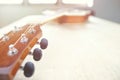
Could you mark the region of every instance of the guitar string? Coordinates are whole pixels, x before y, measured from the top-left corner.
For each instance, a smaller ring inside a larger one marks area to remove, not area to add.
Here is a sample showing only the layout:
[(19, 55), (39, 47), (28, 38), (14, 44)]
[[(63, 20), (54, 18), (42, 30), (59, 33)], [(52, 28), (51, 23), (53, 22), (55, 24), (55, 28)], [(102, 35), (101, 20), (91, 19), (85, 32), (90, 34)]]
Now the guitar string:
[[(32, 25), (34, 24), (30, 24), (28, 28), (24, 31), (24, 35), (25, 33), (26, 35), (30, 28), (31, 28), (37, 25), (38, 24)], [(21, 38), (22, 37), (18, 38), (18, 39), (13, 45), (15, 46), (18, 42), (19, 44), (19, 41)], [(4, 60), (6, 58), (1, 59)], [(0, 56), (1, 56), (1, 55), (0, 54)]]
[[(25, 34), (26, 35), (29, 29), (35, 26), (36, 24), (35, 25), (31, 24), (29, 24), (31, 25), (27, 28), (23, 34)], [(13, 45), (14, 45), (14, 46), (20, 41), (21, 37), (19, 38), (18, 39)]]

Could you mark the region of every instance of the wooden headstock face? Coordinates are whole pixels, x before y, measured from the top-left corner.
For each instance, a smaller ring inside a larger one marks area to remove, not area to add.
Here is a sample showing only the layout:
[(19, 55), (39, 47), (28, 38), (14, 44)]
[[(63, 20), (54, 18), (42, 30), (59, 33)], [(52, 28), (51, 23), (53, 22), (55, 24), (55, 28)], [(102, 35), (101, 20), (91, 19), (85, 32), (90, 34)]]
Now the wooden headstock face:
[(12, 31), (11, 31), (4, 36), (0, 39), (0, 71), (1, 69), (0, 74), (1, 77), (1, 75), (3, 70), (2, 69), (4, 69), (4, 71), (8, 72), (8, 74), (14, 76), (17, 70), (18, 68), (19, 70), (20, 65), (24, 59), (28, 54), (31, 49), (36, 43), (41, 36), (42, 36), (42, 32), (40, 28), (40, 25), (38, 24), (28, 24), (24, 26), (18, 30)]

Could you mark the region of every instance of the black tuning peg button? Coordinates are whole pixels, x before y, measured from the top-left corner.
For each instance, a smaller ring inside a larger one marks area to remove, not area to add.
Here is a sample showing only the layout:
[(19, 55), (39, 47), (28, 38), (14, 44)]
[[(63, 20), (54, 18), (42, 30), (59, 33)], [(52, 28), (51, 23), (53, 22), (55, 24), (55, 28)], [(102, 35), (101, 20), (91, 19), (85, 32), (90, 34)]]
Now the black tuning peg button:
[(46, 49), (48, 45), (48, 40), (46, 38), (42, 38), (44, 39), (41, 39), (40, 46), (41, 49)]
[(34, 69), (34, 64), (31, 62), (27, 62), (24, 67), (23, 69), (24, 71), (24, 75), (27, 77), (31, 77), (33, 75), (35, 68)]
[(42, 53), (41, 49), (37, 48), (35, 48), (33, 52), (33, 58), (35, 61), (39, 61), (42, 57)]

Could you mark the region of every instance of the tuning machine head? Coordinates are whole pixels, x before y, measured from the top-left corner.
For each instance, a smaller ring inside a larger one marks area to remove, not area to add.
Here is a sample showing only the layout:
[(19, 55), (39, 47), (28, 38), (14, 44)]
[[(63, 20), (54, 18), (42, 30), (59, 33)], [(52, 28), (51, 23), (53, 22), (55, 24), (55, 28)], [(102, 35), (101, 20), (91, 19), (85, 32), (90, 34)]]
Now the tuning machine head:
[(30, 28), (29, 33), (32, 34), (33, 34), (37, 31), (33, 28), (34, 27)]
[(8, 55), (11, 56), (12, 56), (18, 53), (18, 51), (14, 46), (13, 44), (10, 44), (9, 47)]
[(42, 53), (41, 49), (37, 48), (35, 48), (33, 52), (33, 58), (35, 61), (39, 61), (42, 57)]
[(9, 38), (5, 33), (2, 39), (2, 41), (8, 41), (9, 39)]
[(21, 28), (20, 27), (14, 26), (14, 30), (12, 31), (17, 32), (21, 30)]
[(32, 51), (34, 52), (30, 52), (28, 53), (34, 57), (32, 58), (36, 61), (39, 61), (42, 57), (42, 50), (38, 48), (36, 48)]
[(24, 76), (27, 77), (31, 77), (34, 73), (35, 68), (33, 63), (31, 62), (26, 62), (23, 68), (23, 66), (20, 66), (20, 70), (21, 68), (24, 72)]
[(28, 39), (24, 33), (23, 35), (22, 33), (20, 42), (23, 43), (27, 43), (28, 41)]
[(40, 46), (41, 49), (46, 49), (48, 45), (48, 40), (46, 38), (42, 38), (40, 44), (39, 42)]

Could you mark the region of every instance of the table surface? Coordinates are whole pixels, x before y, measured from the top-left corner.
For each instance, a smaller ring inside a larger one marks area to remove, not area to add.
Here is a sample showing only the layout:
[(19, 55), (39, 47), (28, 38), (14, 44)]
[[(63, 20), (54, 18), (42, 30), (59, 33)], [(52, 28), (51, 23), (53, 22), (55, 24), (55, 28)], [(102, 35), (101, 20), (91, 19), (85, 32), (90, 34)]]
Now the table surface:
[[(24, 71), (19, 70), (16, 75), (14, 79), (15, 80), (120, 80), (120, 24), (118, 24), (108, 21), (98, 18), (91, 16), (87, 22), (83, 23), (69, 24), (70, 23), (60, 24), (54, 22), (50, 22), (42, 26), (41, 28), (43, 32), (43, 37), (47, 38), (49, 42), (48, 48), (45, 50), (43, 50), (43, 56), (40, 62), (35, 62), (30, 55), (27, 56), (22, 65), (26, 64), (25, 63), (25, 62), (30, 61), (34, 63), (35, 65), (35, 71), (34, 75), (30, 78), (28, 78), (24, 77), (23, 72)], [(30, 15), (15, 22), (7, 26), (0, 29), (0, 34), (2, 37), (3, 32), (7, 32), (8, 28), (11, 29), (15, 26), (19, 26), (23, 25), (27, 23), (36, 22), (44, 19), (46, 18), (40, 15)], [(39, 47), (37, 44), (34, 48)]]

